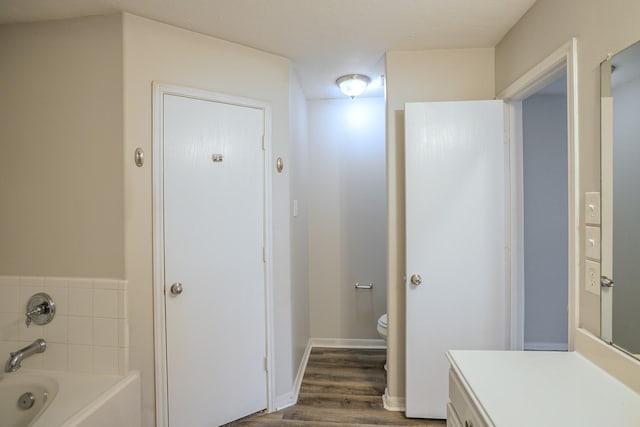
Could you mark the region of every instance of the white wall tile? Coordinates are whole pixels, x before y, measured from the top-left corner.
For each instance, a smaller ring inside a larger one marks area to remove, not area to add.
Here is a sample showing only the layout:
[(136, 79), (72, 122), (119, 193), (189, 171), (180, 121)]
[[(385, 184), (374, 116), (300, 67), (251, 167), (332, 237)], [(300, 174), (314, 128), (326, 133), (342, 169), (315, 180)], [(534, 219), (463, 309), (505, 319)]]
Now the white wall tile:
[(43, 369), (60, 370), (67, 370), (68, 364), (68, 351), (67, 344), (61, 344), (51, 343), (47, 342), (47, 346), (46, 350), (43, 355)]
[(68, 344), (87, 345), (93, 345), (93, 323), (91, 318), (85, 317), (68, 316)]
[(77, 345), (68, 344), (68, 370), (75, 372), (93, 372), (93, 354), (91, 346)]
[(94, 306), (93, 317), (115, 318), (114, 319), (118, 317), (118, 290), (100, 289), (93, 289), (93, 308)]
[(118, 319), (97, 318), (93, 318), (93, 344), (99, 346), (110, 346), (116, 348), (118, 345)]
[(68, 344), (68, 317), (61, 315), (56, 315), (54, 319), (48, 324), (44, 326), (44, 337), (47, 343), (51, 343)]
[(104, 279), (95, 279), (91, 282), (93, 283), (93, 288), (96, 289), (102, 289), (117, 290), (119, 287), (120, 281), (118, 280)]
[(92, 316), (93, 312), (93, 289), (77, 288), (70, 288), (68, 294), (68, 313), (72, 316)]
[(60, 277), (46, 277), (44, 281), (44, 284), (45, 288), (50, 287), (63, 288), (67, 288), (68, 286), (69, 280), (68, 278)]
[(129, 327), (127, 319), (118, 319), (118, 347), (124, 348), (125, 347), (129, 347)]
[(111, 347), (93, 347), (93, 372), (105, 374), (117, 374), (119, 366), (118, 355), (118, 349)]
[[(47, 342), (47, 349), (44, 354), (35, 355), (22, 364), (27, 367), (60, 370), (116, 374), (128, 372), (128, 358), (129, 334), (127, 316), (127, 281), (115, 279), (70, 278), (60, 277), (26, 277), (0, 276), (0, 354), (7, 354), (29, 344), (38, 338), (44, 338)], [(43, 326), (31, 325), (28, 329), (24, 322), (25, 318), (24, 314), (27, 300), (38, 291), (48, 293), (53, 299), (56, 305), (56, 315), (50, 324)]]
[(19, 279), (19, 286), (24, 287), (30, 287), (43, 288), (44, 284), (44, 277), (37, 277), (21, 276)]
[(44, 334), (44, 330), (43, 326), (40, 326), (32, 323), (28, 328), (24, 322), (19, 322), (18, 327), (18, 336), (19, 340), (24, 341), (33, 342), (34, 339), (42, 338)]
[(118, 318), (123, 319), (128, 318), (127, 311), (128, 310), (127, 305), (127, 291), (125, 290), (118, 290)]
[(17, 286), (8, 286), (4, 287), (0, 287), (0, 313), (18, 313), (18, 298), (19, 294)]
[(118, 370), (119, 374), (123, 375), (127, 373), (128, 373), (129, 369), (129, 363), (128, 365), (129, 357), (129, 349), (127, 348), (119, 348), (118, 351)]
[[(20, 322), (20, 318), (18, 313), (0, 313), (0, 341), (18, 341), (18, 326)], [(0, 353), (4, 357), (5, 353)]]
[(71, 289), (71, 287), (76, 288), (81, 288), (88, 289), (92, 288), (92, 280), (87, 278), (69, 278), (68, 281), (68, 285)]
[(0, 276), (0, 286), (5, 287), (3, 286), (8, 286), (17, 287), (19, 284), (19, 277), (17, 276)]

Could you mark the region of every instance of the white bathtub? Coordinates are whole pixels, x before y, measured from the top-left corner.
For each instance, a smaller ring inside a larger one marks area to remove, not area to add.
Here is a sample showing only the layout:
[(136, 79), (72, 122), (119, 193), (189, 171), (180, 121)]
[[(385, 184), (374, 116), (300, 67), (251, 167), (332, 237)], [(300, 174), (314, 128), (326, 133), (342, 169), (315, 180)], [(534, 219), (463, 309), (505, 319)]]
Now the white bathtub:
[[(0, 418), (2, 427), (69, 427), (73, 426), (96, 427), (106, 426), (133, 427), (140, 427), (140, 381), (138, 372), (134, 371), (125, 376), (69, 373), (65, 372), (32, 370), (23, 368), (14, 373), (5, 374), (0, 377)], [(34, 405), (29, 409), (18, 409), (18, 400), (22, 394), (30, 391), (35, 397)]]

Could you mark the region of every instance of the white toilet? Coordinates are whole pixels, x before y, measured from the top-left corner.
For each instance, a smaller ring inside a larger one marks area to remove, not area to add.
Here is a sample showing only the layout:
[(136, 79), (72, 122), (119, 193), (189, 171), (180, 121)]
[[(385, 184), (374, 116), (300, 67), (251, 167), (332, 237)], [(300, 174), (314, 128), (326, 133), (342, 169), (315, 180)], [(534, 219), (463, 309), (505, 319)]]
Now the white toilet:
[(388, 320), (387, 315), (386, 313), (379, 317), (377, 324), (377, 330), (379, 334), (385, 341), (386, 343), (387, 335), (387, 325), (388, 327), (387, 318)]

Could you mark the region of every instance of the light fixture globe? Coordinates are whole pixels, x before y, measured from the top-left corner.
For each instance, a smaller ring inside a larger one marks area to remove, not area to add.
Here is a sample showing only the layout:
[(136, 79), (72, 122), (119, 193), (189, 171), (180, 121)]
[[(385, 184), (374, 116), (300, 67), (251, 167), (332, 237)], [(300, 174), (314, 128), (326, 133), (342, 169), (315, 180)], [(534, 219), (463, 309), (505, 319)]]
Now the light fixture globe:
[(369, 84), (371, 80), (368, 76), (359, 74), (348, 74), (337, 78), (336, 83), (344, 95), (353, 98), (362, 94), (365, 90)]

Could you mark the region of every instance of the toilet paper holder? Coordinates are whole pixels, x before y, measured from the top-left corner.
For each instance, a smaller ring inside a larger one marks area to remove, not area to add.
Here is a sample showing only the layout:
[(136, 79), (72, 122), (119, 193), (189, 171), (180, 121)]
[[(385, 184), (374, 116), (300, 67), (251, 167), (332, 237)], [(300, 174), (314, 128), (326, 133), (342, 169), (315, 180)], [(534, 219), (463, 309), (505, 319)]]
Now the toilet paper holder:
[(355, 289), (366, 289), (370, 290), (373, 289), (374, 285), (373, 283), (363, 283), (357, 282), (355, 285)]

